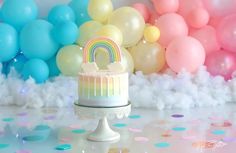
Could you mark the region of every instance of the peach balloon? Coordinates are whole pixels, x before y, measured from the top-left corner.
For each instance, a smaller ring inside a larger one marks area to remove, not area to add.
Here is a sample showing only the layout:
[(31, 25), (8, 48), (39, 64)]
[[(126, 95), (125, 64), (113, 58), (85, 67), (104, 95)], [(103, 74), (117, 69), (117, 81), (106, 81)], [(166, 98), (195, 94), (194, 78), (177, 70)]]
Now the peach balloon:
[(200, 41), (204, 48), (206, 52), (206, 54), (210, 54), (209, 53), (220, 49), (220, 46), (217, 39), (216, 35), (216, 31), (214, 27), (210, 26), (206, 26), (202, 28), (198, 30), (197, 30), (190, 35)]
[(195, 8), (197, 9), (193, 9), (189, 14), (187, 18), (187, 20), (190, 26), (194, 27), (195, 28), (200, 28), (206, 25), (207, 25), (207, 24), (209, 21), (209, 15), (206, 9), (202, 8)]
[(145, 4), (141, 3), (136, 3), (131, 6), (136, 9), (143, 17), (145, 21), (145, 22), (149, 22), (148, 21), (150, 17), (150, 12), (148, 8)]
[(188, 17), (187, 16), (192, 10), (196, 8), (203, 7), (203, 5), (202, 0), (179, 0), (179, 8), (178, 13), (184, 17)]
[(183, 17), (175, 13), (167, 13), (167, 14), (160, 16), (158, 20), (157, 21), (156, 25), (159, 29), (161, 33), (161, 34), (159, 41), (162, 46), (167, 47), (170, 42), (177, 37), (183, 36), (187, 36), (188, 34), (188, 27)]
[(179, 7), (179, 0), (152, 0), (153, 3), (156, 11), (160, 14), (168, 13), (172, 13), (177, 12), (177, 11)]
[(184, 69), (189, 72), (195, 72), (200, 66), (204, 64), (205, 58), (205, 52), (203, 47), (199, 41), (194, 38), (187, 36), (183, 36), (185, 37), (180, 37), (172, 41), (168, 46), (166, 52), (166, 59), (167, 63), (172, 70), (176, 72), (179, 72), (183, 70)]
[(157, 43), (149, 43), (142, 41), (140, 41), (137, 45), (131, 49), (131, 54), (134, 60), (134, 64), (136, 72), (137, 71), (141, 71), (145, 74), (148, 74), (158, 72), (164, 67), (165, 63), (165, 52), (163, 48)]
[(220, 50), (220, 51), (213, 52), (208, 55), (207, 56), (205, 64), (207, 66), (207, 70), (214, 76), (219, 75), (223, 76), (226, 80), (230, 79), (232, 74), (236, 69), (236, 61), (235, 54), (232, 53), (224, 50)]

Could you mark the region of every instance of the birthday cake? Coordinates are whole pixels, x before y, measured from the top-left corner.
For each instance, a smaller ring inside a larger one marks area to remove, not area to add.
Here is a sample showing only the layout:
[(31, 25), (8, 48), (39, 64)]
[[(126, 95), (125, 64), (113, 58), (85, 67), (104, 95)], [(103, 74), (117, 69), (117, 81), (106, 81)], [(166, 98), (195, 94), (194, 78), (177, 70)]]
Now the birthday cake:
[[(128, 104), (128, 73), (124, 71), (123, 67), (121, 64), (121, 51), (118, 45), (112, 40), (107, 38), (100, 37), (91, 40), (87, 43), (83, 51), (83, 62), (82, 66), (83, 72), (79, 74), (79, 88), (78, 92), (79, 96), (78, 105), (82, 106), (95, 107), (113, 107), (124, 106)], [(106, 50), (109, 55), (110, 59), (110, 64), (108, 65), (106, 70), (99, 70), (95, 62), (96, 50), (97, 52), (98, 48), (102, 48)]]

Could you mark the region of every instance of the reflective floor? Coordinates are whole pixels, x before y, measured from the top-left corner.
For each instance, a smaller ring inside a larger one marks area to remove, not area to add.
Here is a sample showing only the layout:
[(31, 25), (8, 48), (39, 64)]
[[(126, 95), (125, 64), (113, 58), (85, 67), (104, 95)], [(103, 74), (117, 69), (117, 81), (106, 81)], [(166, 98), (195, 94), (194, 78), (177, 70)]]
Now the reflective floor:
[(61, 109), (56, 109), (52, 108), (35, 110), (11, 107), (1, 107), (0, 116), (0, 153), (235, 153), (236, 147), (236, 105), (228, 105), (211, 108), (205, 108), (189, 110), (167, 110), (163, 111), (139, 109), (133, 109), (131, 114), (128, 118), (120, 120), (110, 120), (110, 126), (121, 134), (121, 138), (118, 142), (100, 143), (87, 141), (86, 137), (90, 132), (96, 128), (97, 121), (92, 119), (90, 120), (83, 120), (74, 115), (73, 108)]

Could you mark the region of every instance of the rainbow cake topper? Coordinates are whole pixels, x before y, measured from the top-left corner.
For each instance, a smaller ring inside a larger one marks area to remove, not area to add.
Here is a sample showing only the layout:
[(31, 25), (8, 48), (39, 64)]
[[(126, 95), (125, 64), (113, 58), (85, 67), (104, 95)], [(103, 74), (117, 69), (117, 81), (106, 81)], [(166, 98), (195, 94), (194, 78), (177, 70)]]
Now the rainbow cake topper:
[(86, 45), (83, 51), (83, 63), (82, 67), (85, 73), (86, 72), (94, 72), (98, 71), (98, 68), (96, 63), (95, 62), (96, 56), (96, 52), (98, 48), (102, 48), (106, 50), (107, 51), (109, 55), (110, 63), (107, 67), (108, 67), (108, 70), (113, 71), (123, 71), (123, 67), (121, 64), (121, 51), (119, 45), (118, 45), (112, 40), (108, 38), (104, 37), (98, 37), (89, 41)]

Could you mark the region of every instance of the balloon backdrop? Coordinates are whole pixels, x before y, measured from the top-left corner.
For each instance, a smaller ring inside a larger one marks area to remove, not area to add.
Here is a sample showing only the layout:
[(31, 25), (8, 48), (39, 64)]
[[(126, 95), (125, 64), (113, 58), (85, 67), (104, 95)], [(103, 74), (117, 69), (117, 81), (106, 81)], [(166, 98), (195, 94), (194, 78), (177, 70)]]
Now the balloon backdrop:
[(57, 55), (56, 60), (57, 64), (59, 69), (62, 73), (63, 74), (67, 76), (77, 76), (81, 69), (81, 65), (83, 61), (83, 55), (82, 48), (78, 46), (74, 45), (69, 45), (71, 46), (66, 46), (60, 49)]
[(190, 26), (192, 26), (194, 28), (200, 28), (206, 25), (207, 25), (207, 24), (209, 21), (209, 15), (207, 11), (208, 10), (206, 10), (203, 8), (197, 8), (193, 9), (189, 14), (188, 13), (187, 20)]
[(37, 18), (38, 10), (34, 0), (5, 0), (2, 6), (2, 15), (3, 21), (13, 26), (18, 30), (19, 30), (27, 23)]
[(151, 43), (153, 43), (157, 41), (160, 37), (160, 30), (155, 26), (151, 26), (147, 25), (144, 30), (144, 36), (145, 40)]
[(56, 60), (56, 56), (53, 57), (47, 61), (47, 62), (49, 69), (49, 77), (54, 77), (59, 75), (60, 73), (60, 71), (57, 65)]
[(160, 14), (168, 13), (172, 13), (177, 12), (177, 11), (179, 7), (179, 0), (152, 0), (153, 3), (156, 11)]
[(24, 65), (28, 60), (23, 54), (18, 54), (16, 57), (11, 60), (8, 64), (8, 70), (13, 67), (18, 73), (21, 73), (23, 69)]
[(9, 25), (4, 23), (0, 23), (0, 62), (6, 62), (10, 60), (14, 57), (15, 57), (18, 51), (19, 46), (18, 43), (18, 36), (16, 31), (13, 27)]
[(143, 18), (139, 13), (138, 11), (133, 8), (129, 7), (123, 7), (119, 8), (112, 13), (108, 21), (108, 23), (113, 25), (120, 29), (123, 35), (123, 45), (126, 47), (130, 47), (134, 45), (141, 39), (143, 35), (143, 31), (145, 26), (145, 22)]
[(186, 36), (185, 37), (181, 37), (177, 38), (170, 43), (167, 48), (166, 53), (166, 57), (167, 63), (171, 69), (175, 71), (175, 72), (179, 72), (183, 70), (184, 69), (189, 72), (195, 72), (199, 67), (200, 66), (204, 64), (205, 58), (205, 52), (203, 47), (199, 41), (194, 38)]
[(146, 23), (147, 22), (148, 22), (151, 15), (151, 13), (149, 9), (145, 4), (141, 3), (136, 3), (131, 6), (136, 9), (143, 17)]
[(26, 25), (22, 30), (20, 34), (20, 47), (24, 55), (28, 58), (39, 58), (45, 60), (52, 58), (57, 51), (59, 47), (59, 45), (53, 38), (51, 34), (53, 27), (50, 23), (44, 20), (35, 20)]

